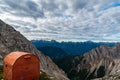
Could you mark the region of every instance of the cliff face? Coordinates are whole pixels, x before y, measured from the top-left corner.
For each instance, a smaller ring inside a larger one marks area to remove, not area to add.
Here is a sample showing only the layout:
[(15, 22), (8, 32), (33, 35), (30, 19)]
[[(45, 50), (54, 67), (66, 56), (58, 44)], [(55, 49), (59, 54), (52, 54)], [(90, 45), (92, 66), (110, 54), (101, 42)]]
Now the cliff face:
[[(89, 64), (89, 68), (87, 69), (89, 73), (87, 76), (90, 77), (99, 77), (97, 78), (111, 75), (120, 75), (120, 62), (119, 64), (120, 60), (120, 44), (117, 44), (117, 45), (111, 48), (106, 46), (101, 46), (98, 48), (94, 49), (91, 51), (85, 54), (84, 57), (83, 61), (87, 61), (84, 63)], [(86, 64), (81, 64), (84, 65)], [(91, 74), (92, 72), (92, 76)]]
[[(61, 67), (68, 75), (71, 80), (77, 79), (84, 80), (88, 80), (94, 78), (99, 78), (107, 76), (116, 76), (120, 76), (120, 44), (118, 44), (115, 46), (110, 48), (110, 47), (105, 46), (101, 46), (90, 51), (91, 52), (85, 53), (86, 54), (80, 56), (76, 56), (71, 58), (64, 59), (64, 61), (60, 60), (57, 62), (55, 63), (58, 63), (59, 67)], [(65, 64), (69, 64), (67, 69), (63, 66), (68, 66)], [(108, 78), (110, 77), (106, 77)]]
[(40, 61), (41, 70), (43, 71), (50, 77), (54, 80), (68, 80), (68, 79), (63, 71), (58, 68), (48, 56), (46, 56), (37, 50), (24, 36), (19, 33), (21, 32), (16, 31), (14, 28), (9, 25), (4, 23), (4, 22), (0, 20), (0, 58), (4, 58), (8, 53), (15, 51), (23, 51), (35, 54), (36, 55), (39, 57)]

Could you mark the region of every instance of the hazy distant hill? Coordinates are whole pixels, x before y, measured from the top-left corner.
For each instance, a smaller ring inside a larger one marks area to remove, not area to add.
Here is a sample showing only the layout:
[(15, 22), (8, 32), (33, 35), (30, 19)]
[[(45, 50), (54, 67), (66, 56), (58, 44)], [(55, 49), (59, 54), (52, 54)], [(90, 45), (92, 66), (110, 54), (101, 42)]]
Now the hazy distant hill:
[(54, 40), (50, 41), (36, 40), (32, 40), (31, 42), (35, 45), (37, 49), (41, 51), (45, 54), (51, 57), (52, 59), (57, 58), (61, 58), (69, 56), (73, 56), (83, 54), (89, 51), (94, 48), (98, 47), (102, 45), (107, 45), (111, 47), (112, 46), (116, 44), (114, 43), (100, 42), (94, 42), (90, 41), (82, 42), (58, 42)]
[(54, 60), (55, 59), (63, 58), (69, 56), (69, 54), (67, 52), (60, 48), (52, 46), (45, 46), (43, 47), (39, 47), (38, 50), (39, 50), (50, 57)]

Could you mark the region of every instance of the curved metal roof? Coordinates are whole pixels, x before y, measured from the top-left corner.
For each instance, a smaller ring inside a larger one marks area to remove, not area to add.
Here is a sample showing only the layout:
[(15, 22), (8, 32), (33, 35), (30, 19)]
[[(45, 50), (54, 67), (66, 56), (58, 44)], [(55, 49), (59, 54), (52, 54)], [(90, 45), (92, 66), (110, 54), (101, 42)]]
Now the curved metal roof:
[(16, 51), (17, 52), (12, 52), (5, 57), (4, 59), (4, 63), (6, 63), (12, 66), (18, 58), (19, 58), (24, 55), (31, 55), (31, 54), (26, 52), (22, 52)]

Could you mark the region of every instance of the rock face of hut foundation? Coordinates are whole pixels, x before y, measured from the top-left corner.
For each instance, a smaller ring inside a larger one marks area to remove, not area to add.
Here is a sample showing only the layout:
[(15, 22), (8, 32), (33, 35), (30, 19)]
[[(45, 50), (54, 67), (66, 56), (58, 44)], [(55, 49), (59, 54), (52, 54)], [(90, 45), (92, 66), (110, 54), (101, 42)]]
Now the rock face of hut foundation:
[(40, 76), (40, 63), (39, 65), (40, 61), (39, 60), (35, 55), (24, 52), (11, 52), (11, 53), (7, 55), (4, 59), (4, 79), (7, 80), (32, 80), (36, 78), (39, 78)]

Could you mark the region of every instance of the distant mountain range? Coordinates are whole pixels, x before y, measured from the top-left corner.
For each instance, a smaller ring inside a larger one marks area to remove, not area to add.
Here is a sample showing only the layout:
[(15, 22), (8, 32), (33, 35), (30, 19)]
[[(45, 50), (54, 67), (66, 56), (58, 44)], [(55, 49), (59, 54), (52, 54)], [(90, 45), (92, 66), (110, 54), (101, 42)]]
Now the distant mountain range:
[(35, 45), (37, 49), (44, 53), (46, 55), (47, 55), (53, 59), (57, 59), (66, 57), (71, 56), (80, 55), (85, 53), (91, 50), (92, 49), (93, 49), (102, 45), (106, 45), (110, 47), (114, 46), (116, 43), (112, 42), (111, 43), (107, 42), (94, 42), (90, 41), (82, 42), (58, 42), (54, 40), (49, 41), (39, 40), (32, 40), (31, 42)]
[(46, 41), (40, 40), (38, 41), (34, 40), (32, 41), (31, 41), (35, 46), (45, 54), (51, 57), (58, 66), (65, 71), (70, 79), (71, 80), (89, 80), (97, 78), (97, 80), (119, 80), (120, 78), (120, 45), (119, 43), (97, 42), (88, 41), (84, 42), (58, 42), (54, 40), (52, 41)]
[(58, 47), (50, 46), (46, 46), (42, 47), (39, 47), (38, 50), (39, 50), (44, 53), (44, 54), (49, 56), (50, 57), (54, 60), (55, 59), (59, 59), (69, 56), (69, 54), (64, 50)]

